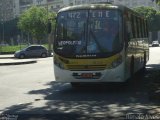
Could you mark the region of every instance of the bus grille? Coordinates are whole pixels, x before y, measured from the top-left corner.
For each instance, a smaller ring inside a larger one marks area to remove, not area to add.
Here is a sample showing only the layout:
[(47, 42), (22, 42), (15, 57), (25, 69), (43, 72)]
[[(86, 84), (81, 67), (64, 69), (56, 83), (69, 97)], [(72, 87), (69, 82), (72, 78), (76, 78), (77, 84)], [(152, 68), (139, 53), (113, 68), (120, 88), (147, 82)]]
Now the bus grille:
[(106, 67), (106, 65), (67, 65), (67, 69), (71, 70), (71, 71), (75, 70), (76, 71), (93, 71), (94, 70), (95, 71), (100, 70), (104, 70)]

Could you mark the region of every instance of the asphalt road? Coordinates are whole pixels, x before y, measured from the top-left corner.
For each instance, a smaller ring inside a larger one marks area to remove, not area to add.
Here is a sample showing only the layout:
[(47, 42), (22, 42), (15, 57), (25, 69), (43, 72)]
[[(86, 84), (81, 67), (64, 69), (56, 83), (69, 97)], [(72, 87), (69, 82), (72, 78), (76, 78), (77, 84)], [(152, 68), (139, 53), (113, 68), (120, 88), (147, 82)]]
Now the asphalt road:
[(86, 85), (79, 88), (78, 89), (72, 88), (70, 84), (62, 84), (54, 82), (53, 71), (53, 63), (52, 58), (46, 58), (38, 60), (38, 62), (34, 64), (21, 65), (13, 66), (0, 66), (0, 118), (9, 115), (17, 116), (19, 120), (50, 120), (48, 119), (57, 120), (91, 120), (122, 119), (127, 119), (139, 116), (160, 117), (160, 108), (158, 104), (150, 101), (148, 94), (149, 81), (148, 78), (150, 76), (150, 72), (154, 69), (159, 69), (160, 57), (160, 47), (156, 47), (154, 48), (150, 48), (150, 60), (147, 66), (147, 72), (143, 74), (136, 74), (132, 82), (127, 85), (118, 84), (92, 85)]

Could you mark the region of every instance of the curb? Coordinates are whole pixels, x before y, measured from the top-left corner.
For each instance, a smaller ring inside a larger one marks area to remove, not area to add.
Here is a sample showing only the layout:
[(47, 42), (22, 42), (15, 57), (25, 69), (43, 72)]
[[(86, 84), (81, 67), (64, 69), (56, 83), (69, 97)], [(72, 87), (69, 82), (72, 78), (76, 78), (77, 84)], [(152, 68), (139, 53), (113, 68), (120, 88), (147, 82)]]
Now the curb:
[(0, 59), (12, 59), (16, 57), (14, 57), (0, 57)]
[(1, 66), (14, 65), (29, 64), (36, 63), (38, 62), (35, 60), (31, 61), (27, 61), (23, 62), (18, 62), (6, 63), (0, 63), (0, 67)]

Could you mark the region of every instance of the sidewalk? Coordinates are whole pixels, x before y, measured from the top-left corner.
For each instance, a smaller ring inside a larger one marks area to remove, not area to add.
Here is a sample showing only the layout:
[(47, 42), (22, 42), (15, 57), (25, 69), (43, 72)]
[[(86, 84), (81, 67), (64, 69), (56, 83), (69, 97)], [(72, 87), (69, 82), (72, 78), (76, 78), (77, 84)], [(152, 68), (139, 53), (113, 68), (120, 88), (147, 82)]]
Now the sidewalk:
[(8, 54), (6, 55), (0, 55), (0, 66), (11, 65), (15, 65), (28, 64), (35, 63), (38, 61), (34, 59), (19, 59), (14, 57), (14, 54)]

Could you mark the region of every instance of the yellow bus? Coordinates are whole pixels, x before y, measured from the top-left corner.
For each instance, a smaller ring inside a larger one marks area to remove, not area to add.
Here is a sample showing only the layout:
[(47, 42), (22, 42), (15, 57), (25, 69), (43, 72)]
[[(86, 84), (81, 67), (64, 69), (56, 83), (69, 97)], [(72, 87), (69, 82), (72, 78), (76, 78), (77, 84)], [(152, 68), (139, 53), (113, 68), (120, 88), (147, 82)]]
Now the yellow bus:
[(63, 8), (58, 12), (56, 20), (56, 26), (54, 43), (54, 68), (55, 80), (58, 82), (65, 82), (70, 83), (74, 86), (82, 82), (124, 82), (140, 69), (144, 69), (147, 62), (149, 58), (148, 30), (147, 20), (142, 16), (136, 13), (130, 9), (124, 6), (110, 4), (108, 3), (98, 3), (96, 4), (76, 5)]

